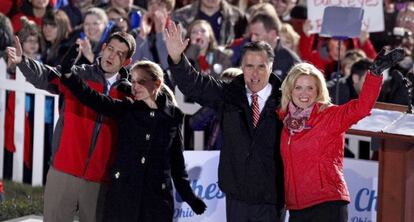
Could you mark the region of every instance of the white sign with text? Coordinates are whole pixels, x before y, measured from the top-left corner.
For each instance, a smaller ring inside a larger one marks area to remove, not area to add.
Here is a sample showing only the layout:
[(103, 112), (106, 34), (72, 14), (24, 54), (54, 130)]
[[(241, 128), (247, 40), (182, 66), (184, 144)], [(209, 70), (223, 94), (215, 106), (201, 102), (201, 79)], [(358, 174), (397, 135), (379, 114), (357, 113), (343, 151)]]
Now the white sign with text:
[[(364, 16), (361, 29), (362, 31), (375, 32), (384, 31), (384, 19), (383, 4), (383, 0), (307, 0), (308, 18), (311, 22), (312, 29), (311, 33), (319, 33), (321, 29), (324, 10), (327, 6), (350, 7), (364, 8)], [(342, 26), (339, 23), (338, 26)]]
[[(205, 201), (208, 207), (206, 211), (203, 215), (196, 215), (186, 203), (181, 201), (175, 194), (175, 199), (174, 222), (226, 222), (225, 203), (225, 196), (218, 187), (217, 171), (219, 158), (219, 151), (185, 151), (184, 155), (191, 185), (195, 193)], [(377, 204), (378, 195), (377, 191), (378, 163), (374, 161), (370, 161), (351, 159), (345, 158), (344, 165), (344, 171), (345, 177), (351, 196), (351, 202), (348, 206), (349, 213), (348, 222), (376, 222)]]

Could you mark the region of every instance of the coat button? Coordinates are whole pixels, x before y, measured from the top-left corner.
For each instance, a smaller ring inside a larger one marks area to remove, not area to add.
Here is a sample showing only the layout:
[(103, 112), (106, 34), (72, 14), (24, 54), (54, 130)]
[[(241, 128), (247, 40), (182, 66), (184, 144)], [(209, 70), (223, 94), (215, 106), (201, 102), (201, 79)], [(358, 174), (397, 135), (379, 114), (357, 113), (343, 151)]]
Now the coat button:
[(144, 158), (146, 157), (142, 157), (141, 160), (141, 164), (145, 164), (146, 159)]
[(114, 175), (117, 180), (120, 176), (120, 172), (116, 172)]
[(154, 118), (153, 117), (155, 116), (155, 112), (153, 111), (150, 112), (150, 117)]
[(145, 137), (147, 141), (150, 140), (150, 134), (146, 134), (146, 137)]
[(161, 184), (161, 189), (164, 190), (165, 190), (166, 186), (166, 184), (164, 183)]

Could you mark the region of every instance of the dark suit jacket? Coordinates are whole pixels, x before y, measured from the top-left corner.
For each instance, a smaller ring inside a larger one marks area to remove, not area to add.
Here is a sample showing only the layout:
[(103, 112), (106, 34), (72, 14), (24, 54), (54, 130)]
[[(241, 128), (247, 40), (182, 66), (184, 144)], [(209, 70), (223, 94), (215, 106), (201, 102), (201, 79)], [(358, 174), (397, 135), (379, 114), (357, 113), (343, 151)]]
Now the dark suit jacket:
[(179, 64), (174, 64), (169, 58), (171, 72), (178, 86), (183, 93), (202, 105), (216, 109), (221, 122), (224, 143), (220, 154), (219, 171), (219, 185), (221, 189), (228, 197), (249, 203), (258, 204), (273, 204), (283, 206), (283, 173), (279, 147), (279, 141), (282, 125), (275, 111), (279, 104), (281, 95), (279, 89), (281, 83), (276, 76), (271, 75), (270, 79), (273, 89), (261, 114), (257, 128), (253, 127), (252, 113), (246, 95), (246, 90), (243, 75), (239, 75), (230, 83), (226, 83), (208, 76), (201, 76), (196, 70), (192, 68), (188, 60), (183, 56)]

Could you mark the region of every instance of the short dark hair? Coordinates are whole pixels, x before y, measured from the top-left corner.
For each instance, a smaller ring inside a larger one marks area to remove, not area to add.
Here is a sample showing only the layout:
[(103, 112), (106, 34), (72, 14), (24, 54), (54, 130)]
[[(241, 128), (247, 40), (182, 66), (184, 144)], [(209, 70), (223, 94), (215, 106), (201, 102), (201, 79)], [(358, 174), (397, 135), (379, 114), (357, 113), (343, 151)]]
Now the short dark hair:
[(370, 59), (366, 58), (362, 58), (353, 64), (351, 68), (351, 75), (358, 75), (360, 77), (364, 76), (369, 69), (369, 68), (372, 64), (372, 61)]
[(242, 50), (241, 58), (243, 59), (247, 51), (258, 52), (265, 52), (267, 55), (269, 63), (274, 61), (274, 53), (273, 49), (270, 45), (270, 44), (264, 41), (258, 41), (256, 42), (251, 42), (245, 45)]
[(131, 58), (132, 56), (135, 52), (136, 48), (136, 44), (135, 40), (131, 34), (124, 32), (120, 31), (112, 34), (110, 36), (106, 42), (107, 44), (113, 39), (115, 39), (121, 42), (126, 44), (128, 47), (127, 59)]
[(249, 24), (253, 24), (261, 22), (266, 30), (268, 32), (272, 30), (274, 30), (279, 34), (282, 24), (280, 20), (277, 16), (273, 16), (269, 14), (265, 13), (258, 13), (252, 17)]

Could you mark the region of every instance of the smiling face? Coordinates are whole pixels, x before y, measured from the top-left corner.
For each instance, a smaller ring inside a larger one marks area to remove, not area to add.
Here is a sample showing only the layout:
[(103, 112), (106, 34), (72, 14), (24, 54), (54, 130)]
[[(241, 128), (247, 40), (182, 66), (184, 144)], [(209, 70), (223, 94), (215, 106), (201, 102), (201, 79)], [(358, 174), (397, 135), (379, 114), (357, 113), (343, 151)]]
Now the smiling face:
[(268, 83), (271, 73), (272, 63), (270, 62), (266, 52), (262, 51), (247, 51), (244, 56), (242, 62), (241, 66), (243, 71), (245, 83), (247, 87), (252, 93), (256, 93), (263, 89)]
[(127, 59), (128, 50), (128, 46), (124, 43), (116, 39), (112, 39), (108, 44), (104, 44), (101, 52), (102, 56), (101, 61), (101, 68), (107, 73), (114, 73), (118, 72), (121, 68), (122, 67), (127, 65), (130, 63), (131, 59)]
[(132, 93), (134, 97), (135, 100), (141, 100), (145, 101), (147, 100), (151, 100), (155, 101), (155, 98), (158, 90), (160, 86), (160, 80), (158, 80), (152, 77), (142, 69), (138, 68), (134, 69), (131, 73)]
[(318, 95), (318, 89), (315, 77), (308, 75), (302, 75), (300, 76), (299, 76), (294, 85), (292, 92), (292, 98), (293, 102), (296, 106), (304, 109), (314, 104)]
[(89, 14), (85, 17), (83, 25), (85, 34), (91, 42), (98, 42), (100, 39), (104, 30), (106, 25), (104, 21), (100, 19), (99, 18), (97, 15), (93, 14)]

